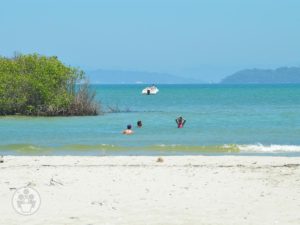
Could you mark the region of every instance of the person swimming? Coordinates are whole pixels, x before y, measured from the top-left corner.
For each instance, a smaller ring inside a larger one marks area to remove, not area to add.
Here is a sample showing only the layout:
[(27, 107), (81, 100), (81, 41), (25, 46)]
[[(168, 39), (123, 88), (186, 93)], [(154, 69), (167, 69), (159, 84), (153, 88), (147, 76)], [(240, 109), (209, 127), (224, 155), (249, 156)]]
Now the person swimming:
[(129, 123), (129, 125), (127, 125), (127, 129), (123, 130), (123, 132), (121, 133), (128, 135), (130, 135), (134, 133), (132, 129), (132, 127)]
[(186, 120), (181, 116), (179, 117), (175, 120), (177, 124), (178, 128), (183, 128), (184, 125), (186, 121)]
[(140, 128), (142, 127), (142, 121), (140, 120), (138, 121), (137, 122), (137, 127)]

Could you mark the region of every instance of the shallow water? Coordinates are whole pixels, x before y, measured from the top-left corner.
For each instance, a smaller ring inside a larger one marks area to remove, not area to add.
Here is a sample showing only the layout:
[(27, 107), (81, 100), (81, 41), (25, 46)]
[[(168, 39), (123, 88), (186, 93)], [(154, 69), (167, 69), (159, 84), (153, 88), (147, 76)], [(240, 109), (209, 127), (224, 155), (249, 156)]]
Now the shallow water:
[[(36, 118), (28, 117), (0, 117), (0, 154), (35, 155), (155, 155), (218, 154), (277, 155), (300, 156), (300, 85), (159, 85), (160, 92), (156, 95), (150, 96), (140, 95), (144, 85), (95, 85), (91, 87), (97, 91), (97, 99), (101, 101), (104, 111), (108, 111), (109, 107), (117, 108), (122, 112), (116, 113), (106, 113), (100, 116), (84, 117), (62, 117), (48, 118), (40, 117)], [(184, 129), (178, 129), (175, 122), (175, 118), (181, 115), (187, 120)], [(131, 136), (122, 135), (121, 132), (128, 124), (132, 124), (135, 134)], [(137, 120), (143, 120), (143, 127), (139, 129), (136, 125)]]

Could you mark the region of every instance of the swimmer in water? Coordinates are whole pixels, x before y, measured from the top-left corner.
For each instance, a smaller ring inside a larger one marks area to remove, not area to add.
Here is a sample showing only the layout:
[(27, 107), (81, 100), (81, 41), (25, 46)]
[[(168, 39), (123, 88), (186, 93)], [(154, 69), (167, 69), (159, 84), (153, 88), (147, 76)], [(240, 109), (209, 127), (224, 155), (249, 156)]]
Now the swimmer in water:
[(137, 122), (137, 127), (140, 128), (142, 127), (142, 121), (140, 120), (138, 121)]
[(186, 121), (186, 120), (181, 116), (179, 117), (175, 120), (177, 124), (178, 128), (183, 128), (184, 125)]
[(134, 133), (132, 129), (131, 130), (132, 126), (131, 125), (127, 125), (127, 129), (126, 129), (121, 133), (128, 135), (130, 135)]

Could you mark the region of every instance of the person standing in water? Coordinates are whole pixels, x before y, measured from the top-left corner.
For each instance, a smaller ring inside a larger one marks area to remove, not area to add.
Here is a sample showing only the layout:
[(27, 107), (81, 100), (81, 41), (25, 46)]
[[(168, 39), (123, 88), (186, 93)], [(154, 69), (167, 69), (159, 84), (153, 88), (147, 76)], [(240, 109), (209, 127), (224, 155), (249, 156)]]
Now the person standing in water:
[(186, 120), (181, 116), (179, 117), (175, 120), (177, 124), (178, 128), (183, 128), (184, 125), (186, 121)]
[(140, 128), (142, 127), (142, 121), (140, 120), (138, 121), (137, 122), (137, 127)]
[(130, 135), (134, 133), (132, 129), (132, 126), (131, 125), (127, 125), (127, 129), (123, 130), (123, 132), (121, 133), (128, 135)]

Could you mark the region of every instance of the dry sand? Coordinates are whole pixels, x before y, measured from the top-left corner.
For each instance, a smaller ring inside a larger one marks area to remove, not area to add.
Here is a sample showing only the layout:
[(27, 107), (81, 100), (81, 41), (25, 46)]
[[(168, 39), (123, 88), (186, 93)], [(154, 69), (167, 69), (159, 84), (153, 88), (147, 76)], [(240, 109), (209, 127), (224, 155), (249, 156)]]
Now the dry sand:
[[(53, 225), (68, 224), (72, 225), (105, 224), (124, 224), (128, 225), (155, 224), (167, 225), (172, 224), (204, 225), (213, 224), (239, 225), (244, 224), (295, 224), (300, 225), (300, 158), (272, 157), (249, 157), (221, 156), (217, 157), (195, 156), (173, 156), (165, 157), (157, 163), (157, 157), (75, 157), (71, 156), (33, 157), (10, 156), (3, 158), (4, 162), (0, 164), (0, 225), (28, 225), (34, 224)], [(25, 186), (33, 187), (39, 192), (42, 202), (40, 208), (34, 215), (26, 216), (19, 215), (12, 207), (12, 197), (16, 189)]]

